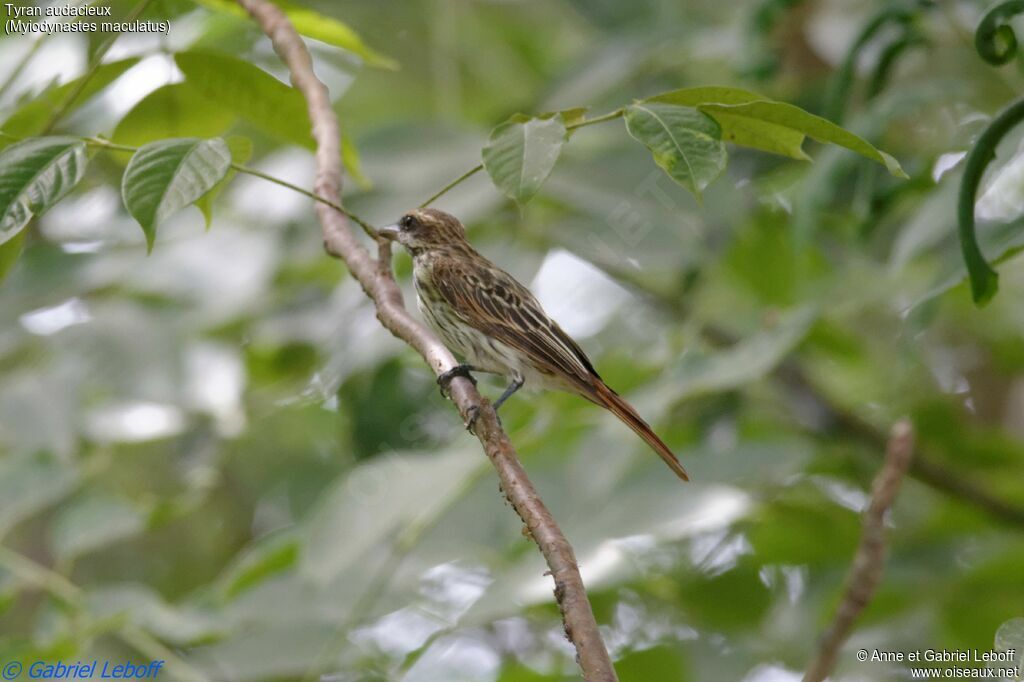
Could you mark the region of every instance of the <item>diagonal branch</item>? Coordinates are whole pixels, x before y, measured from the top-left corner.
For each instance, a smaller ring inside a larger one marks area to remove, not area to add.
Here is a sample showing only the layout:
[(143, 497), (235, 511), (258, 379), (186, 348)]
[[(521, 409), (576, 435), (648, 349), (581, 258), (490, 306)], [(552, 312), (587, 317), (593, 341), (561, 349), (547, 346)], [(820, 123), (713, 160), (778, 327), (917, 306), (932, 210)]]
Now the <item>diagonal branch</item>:
[[(964, 503), (974, 506), (998, 520), (1018, 526), (1024, 526), (1024, 506), (1016, 501), (1002, 498), (988, 490), (982, 481), (973, 479), (962, 471), (953, 471), (941, 462), (938, 455), (918, 443), (911, 462), (909, 474), (934, 489)], [(879, 458), (884, 456), (888, 435), (884, 430), (843, 406), (818, 387), (794, 357), (784, 361), (773, 370), (772, 375), (781, 385), (806, 397), (825, 415), (828, 427), (862, 442)], [(594, 265), (602, 269), (606, 274), (643, 294), (669, 314), (681, 320), (688, 319), (690, 309), (682, 297), (656, 288), (638, 278), (632, 270), (594, 261)], [(705, 338), (717, 346), (731, 346), (739, 341), (733, 334), (715, 325), (708, 325), (703, 330)], [(547, 234), (534, 233), (543, 238), (549, 238)]]
[(870, 601), (882, 577), (885, 558), (885, 516), (892, 504), (910, 464), (914, 448), (914, 431), (909, 421), (903, 420), (893, 426), (886, 449), (884, 465), (873, 482), (870, 503), (864, 515), (862, 537), (848, 575), (842, 599), (832, 623), (821, 639), (816, 658), (809, 664), (803, 682), (822, 682), (834, 668), (840, 649), (848, 637), (855, 621)]
[[(86, 89), (90, 81), (95, 75), (107, 53), (122, 33), (117, 31), (108, 36), (99, 46), (90, 61), (88, 69), (71, 92), (56, 106), (41, 131), (41, 135), (47, 135), (71, 109), (73, 105)], [(141, 0), (122, 20), (125, 24), (129, 24), (141, 15), (153, 0)]]
[[(998, 520), (1020, 526), (1024, 525), (1024, 506), (1014, 501), (1002, 498), (994, 494), (980, 481), (973, 479), (963, 472), (954, 472), (940, 462), (936, 456), (919, 444), (910, 464), (910, 475), (933, 488), (963, 502), (974, 506)], [(776, 376), (783, 382), (804, 393), (821, 405), (833, 425), (838, 429), (860, 440), (881, 456), (886, 443), (886, 433), (857, 414), (836, 403), (817, 387), (797, 363), (786, 363), (776, 370)]]
[[(513, 446), (488, 402), (483, 400), (470, 381), (459, 376), (450, 383), (450, 395), (466, 423), (476, 413), (475, 433), (498, 473), (504, 494), (520, 517), (548, 563), (568, 639), (574, 644), (585, 681), (614, 682), (617, 678), (586, 595), (572, 547), (562, 533), (526, 475)], [(325, 250), (343, 261), (376, 306), (378, 319), (391, 333), (415, 349), (438, 375), (456, 366), (456, 360), (436, 336), (409, 314), (390, 268), (390, 251), (381, 243), (379, 260), (373, 257), (350, 228), (345, 215), (322, 202), (314, 204), (322, 228)], [(316, 76), (307, 48), (283, 12), (268, 0), (237, 0), (258, 23), (289, 70), (293, 84), (305, 97), (316, 143), (314, 193), (333, 202), (340, 202), (342, 177), (339, 128), (326, 87)]]
[[(18, 553), (0, 546), (0, 566), (20, 580), (50, 595), (57, 601), (69, 606), (76, 616), (80, 617), (88, 613), (82, 588), (72, 583), (62, 575), (51, 570)], [(155, 661), (161, 660), (167, 663), (167, 671), (173, 679), (188, 682), (209, 682), (209, 678), (199, 670), (194, 668), (145, 629), (127, 620), (112, 627), (111, 633), (141, 654)], [(93, 636), (100, 633), (92, 630)]]

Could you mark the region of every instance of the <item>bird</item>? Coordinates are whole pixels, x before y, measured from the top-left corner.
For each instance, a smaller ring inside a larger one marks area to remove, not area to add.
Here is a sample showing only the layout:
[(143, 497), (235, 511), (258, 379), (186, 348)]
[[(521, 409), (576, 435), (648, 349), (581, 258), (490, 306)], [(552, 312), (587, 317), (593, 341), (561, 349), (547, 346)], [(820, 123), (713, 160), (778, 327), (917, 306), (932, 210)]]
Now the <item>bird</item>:
[(581, 347), (548, 315), (532, 292), (509, 274), (475, 250), (466, 237), (465, 226), (454, 216), (435, 208), (420, 208), (405, 213), (396, 224), (378, 230), (379, 237), (401, 244), (412, 257), (414, 284), (420, 313), (450, 351), (463, 362), (437, 378), (443, 395), (454, 376), (464, 376), (475, 383), (472, 372), (500, 375), (512, 381), (492, 406), (496, 410), (523, 385), (572, 392), (610, 411), (645, 441), (682, 481), (690, 478), (673, 452), (627, 401), (605, 383)]

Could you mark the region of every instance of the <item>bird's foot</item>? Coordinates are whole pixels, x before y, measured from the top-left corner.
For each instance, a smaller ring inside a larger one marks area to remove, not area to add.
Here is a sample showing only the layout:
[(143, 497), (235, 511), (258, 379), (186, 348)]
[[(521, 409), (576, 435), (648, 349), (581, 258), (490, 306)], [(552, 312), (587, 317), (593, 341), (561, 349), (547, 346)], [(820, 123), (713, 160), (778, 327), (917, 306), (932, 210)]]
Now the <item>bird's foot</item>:
[(475, 379), (470, 373), (474, 368), (470, 365), (466, 364), (460, 364), (438, 376), (437, 381), (442, 397), (449, 398), (449, 387), (451, 382), (457, 375), (466, 378), (475, 386), (477, 383)]
[(480, 409), (478, 405), (473, 405), (468, 409), (468, 413), (466, 421), (464, 425), (467, 431), (475, 435), (475, 431), (474, 431), (476, 423), (480, 415)]
[[(475, 427), (481, 413), (481, 408), (477, 405), (472, 405), (468, 410), (468, 416), (464, 425), (467, 431), (475, 435)], [(502, 420), (499, 415), (495, 411), (495, 418), (499, 426), (503, 428)]]

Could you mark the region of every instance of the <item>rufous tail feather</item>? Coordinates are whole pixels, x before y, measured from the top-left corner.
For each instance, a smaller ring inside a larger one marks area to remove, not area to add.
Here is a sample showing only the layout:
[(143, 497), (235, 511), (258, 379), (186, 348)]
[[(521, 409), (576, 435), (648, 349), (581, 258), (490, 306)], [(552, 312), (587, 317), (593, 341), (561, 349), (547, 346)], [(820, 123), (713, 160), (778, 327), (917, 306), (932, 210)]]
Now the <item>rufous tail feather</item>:
[(632, 406), (605, 384), (598, 379), (589, 397), (596, 403), (601, 405), (613, 413), (639, 436), (659, 455), (678, 477), (685, 481), (689, 481), (689, 476), (670, 448), (666, 445), (636, 411)]

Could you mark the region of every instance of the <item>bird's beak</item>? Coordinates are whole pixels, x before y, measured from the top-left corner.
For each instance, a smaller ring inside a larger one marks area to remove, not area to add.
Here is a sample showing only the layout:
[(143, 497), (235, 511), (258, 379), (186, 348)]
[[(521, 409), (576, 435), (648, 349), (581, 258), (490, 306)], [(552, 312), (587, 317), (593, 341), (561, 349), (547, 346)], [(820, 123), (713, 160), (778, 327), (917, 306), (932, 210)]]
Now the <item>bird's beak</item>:
[(389, 225), (378, 230), (378, 235), (390, 241), (397, 241), (399, 232), (399, 229), (397, 225)]

